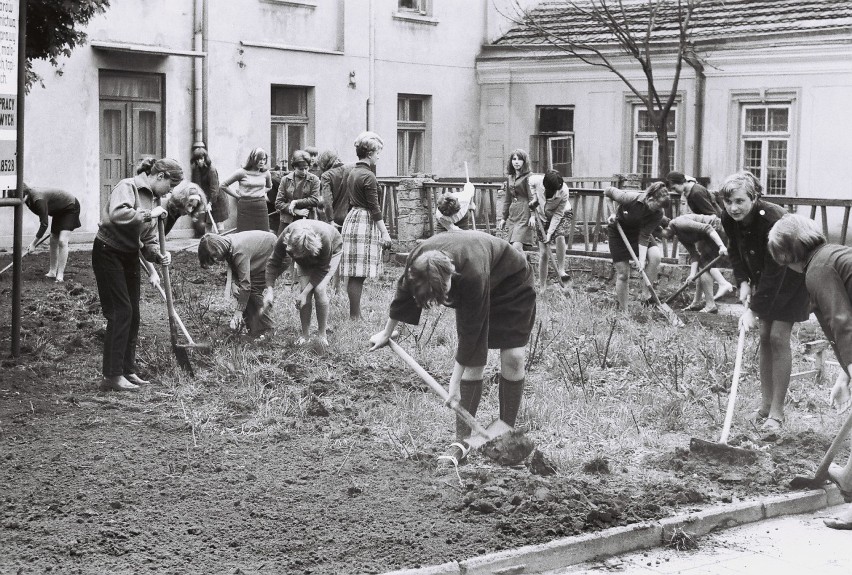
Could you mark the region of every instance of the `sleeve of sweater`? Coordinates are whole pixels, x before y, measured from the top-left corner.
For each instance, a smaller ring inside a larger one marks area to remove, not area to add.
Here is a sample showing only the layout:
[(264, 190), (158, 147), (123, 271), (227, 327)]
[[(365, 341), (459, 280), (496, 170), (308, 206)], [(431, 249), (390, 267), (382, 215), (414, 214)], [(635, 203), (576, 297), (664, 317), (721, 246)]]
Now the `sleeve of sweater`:
[(43, 197), (32, 202), (29, 206), (30, 210), (39, 217), (40, 225), (36, 234), (36, 238), (39, 239), (44, 235), (48, 228), (48, 207), (47, 202)]
[(162, 263), (162, 256), (160, 252), (159, 236), (158, 227), (161, 222), (153, 222), (152, 225), (143, 224), (143, 229), (140, 235), (140, 241), (142, 245), (141, 249), (141, 253), (145, 260), (156, 263)]
[(289, 265), (290, 258), (287, 253), (285, 240), (282, 233), (276, 240), (272, 253), (268, 259), (266, 265), (265, 277), (266, 287), (273, 287), (277, 279)]
[(568, 195), (567, 186), (563, 186), (563, 188), (558, 192), (559, 196), (559, 201), (555, 206), (553, 215), (551, 219), (548, 231), (549, 235), (553, 233), (568, 214), (569, 220), (573, 218), (573, 213), (570, 209), (566, 210), (568, 203)]
[(654, 212), (643, 220), (642, 225), (640, 229), (638, 241), (638, 245), (648, 246), (651, 235), (657, 227), (659, 227), (664, 216), (662, 209), (661, 209)]
[(367, 208), (370, 213), (372, 220), (377, 222), (382, 220), (381, 207), (379, 202), (378, 183), (377, 178), (371, 173), (367, 173), (363, 179), (363, 190), (367, 205)]
[(836, 270), (832, 267), (821, 267), (807, 270), (806, 285), (814, 306), (816, 314), (825, 333), (831, 342), (840, 365), (845, 367), (852, 363), (852, 304), (843, 282)]
[(748, 276), (741, 258), (739, 244), (739, 240), (736, 231), (736, 224), (731, 218), (722, 218), (722, 224), (728, 238), (728, 256), (733, 272), (735, 280), (738, 286), (744, 282), (748, 282)]
[(150, 210), (138, 209), (135, 207), (137, 203), (137, 197), (133, 186), (125, 182), (121, 182), (115, 187), (110, 195), (108, 210), (108, 217), (110, 222), (117, 225), (125, 225), (133, 223), (140, 224), (150, 219)]
[(320, 178), (320, 195), (323, 201), (323, 205), (327, 220), (329, 221), (333, 221), (333, 207), (332, 174), (332, 170), (325, 171)]
[(510, 208), (512, 202), (515, 197), (515, 190), (511, 180), (507, 180), (506, 185), (506, 192), (504, 195), (502, 210), (502, 219), (504, 220), (508, 219)]
[(290, 200), (290, 195), (287, 190), (288, 184), (291, 180), (285, 177), (280, 182), (275, 202), (275, 209), (280, 212), (283, 212), (288, 205)]
[(320, 182), (318, 178), (312, 174), (310, 174), (303, 184), (304, 197), (296, 200), (295, 207), (298, 208), (314, 208), (320, 204)]
[(241, 250), (232, 248), (231, 266), (233, 274), (233, 280), (238, 289), (237, 300), (238, 308), (244, 310), (249, 300), (251, 292), (251, 259), (249, 255)]
[(606, 197), (608, 197), (619, 204), (624, 204), (639, 199), (642, 193), (628, 190), (623, 190), (613, 187), (608, 187), (604, 193)]
[(389, 314), (390, 319), (413, 325), (419, 324), (422, 310), (417, 304), (405, 280), (407, 276), (408, 267), (406, 267), (402, 275), (397, 282), (396, 292), (393, 300), (390, 305)]

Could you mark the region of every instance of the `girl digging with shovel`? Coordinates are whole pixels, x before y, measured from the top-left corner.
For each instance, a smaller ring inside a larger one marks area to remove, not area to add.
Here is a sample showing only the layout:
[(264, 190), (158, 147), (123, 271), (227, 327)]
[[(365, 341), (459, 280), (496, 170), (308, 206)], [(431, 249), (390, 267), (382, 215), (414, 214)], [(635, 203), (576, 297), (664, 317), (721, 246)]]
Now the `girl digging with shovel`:
[[(500, 349), (499, 400), (500, 419), (511, 427), (515, 423), (522, 398), (525, 376), (525, 350), (535, 321), (536, 301), (532, 269), (522, 254), (505, 241), (485, 233), (474, 231), (451, 231), (438, 234), (423, 242), (410, 253), (391, 305), (385, 329), (370, 337), (371, 351), (387, 344), (399, 322), (418, 325), (422, 309), (443, 305), (455, 308), (458, 346), (449, 387), (449, 396), (456, 399), (471, 415), (475, 415), (481, 398), (484, 368), (487, 358), (488, 349)], [(452, 443), (446, 457), (457, 463), (466, 458), (471, 448), (462, 441), (471, 434), (471, 428), (458, 416), (456, 422), (456, 441)]]
[[(531, 176), (529, 180), (532, 196), (529, 206), (532, 213), (530, 223), (536, 230), (539, 253), (539, 287), (543, 290), (546, 286), (550, 253), (550, 243), (555, 240), (556, 254), (556, 266), (560, 284), (566, 284), (571, 280), (565, 269), (566, 242), (565, 237), (569, 230), (570, 223), (573, 218), (573, 212), (568, 203), (569, 193), (560, 173), (555, 170), (549, 170), (542, 176)], [(542, 222), (542, 226), (536, 226), (536, 217)]]

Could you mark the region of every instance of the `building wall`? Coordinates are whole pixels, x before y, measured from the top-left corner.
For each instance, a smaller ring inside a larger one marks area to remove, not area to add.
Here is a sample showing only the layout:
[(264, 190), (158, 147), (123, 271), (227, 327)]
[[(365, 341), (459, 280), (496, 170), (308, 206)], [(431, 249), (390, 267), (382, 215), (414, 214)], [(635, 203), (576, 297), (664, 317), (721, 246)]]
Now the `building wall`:
[[(313, 90), (314, 129), (307, 138), (319, 148), (336, 148), (344, 160), (354, 160), (353, 139), (366, 128), (366, 107), (369, 94), (370, 47), (369, 42), (370, 2), (335, 0), (209, 0), (207, 146), (222, 179), (241, 166), (252, 147), (271, 148), (271, 85), (312, 86)], [(489, 0), (459, 3), (454, 0), (431, 0), (431, 14), (421, 18), (397, 13), (397, 0), (372, 0), (375, 29), (375, 129), (386, 141), (377, 169), (379, 176), (396, 176), (398, 93), (431, 95), (431, 173), (460, 176), (466, 160), (474, 176), (479, 169), (479, 89), (475, 73), (475, 58), (487, 34)], [(90, 241), (96, 232), (99, 215), (99, 122), (98, 71), (102, 69), (165, 73), (164, 153), (180, 161), (188, 173), (193, 131), (192, 58), (183, 55), (155, 56), (101, 50), (83, 45), (61, 62), (61, 74), (43, 62), (34, 67), (44, 78), (44, 86), (34, 86), (26, 101), (26, 179), (31, 185), (58, 186), (77, 194), (81, 198), (83, 227), (73, 235), (72, 241)], [(184, 51), (193, 50), (193, 0), (113, 0), (107, 12), (94, 19), (86, 29), (90, 40), (129, 42)], [(12, 209), (0, 211), (0, 246), (11, 246)], [(37, 228), (37, 219), (26, 211), (23, 234), (30, 236)], [(188, 233), (180, 222), (173, 234)], [(356, 86), (349, 86), (352, 70)], [(48, 161), (57, 167), (44, 169)]]
[[(725, 177), (738, 169), (740, 152), (737, 95), (759, 94), (771, 102), (775, 93), (795, 98), (793, 125), (790, 195), (806, 197), (852, 198), (852, 182), (838, 176), (845, 159), (852, 157), (852, 108), (846, 103), (852, 100), (852, 44), (825, 39), (824, 43), (814, 42), (806, 44), (775, 42), (709, 51), (705, 69), (707, 77), (701, 166), (694, 166), (696, 84), (693, 70), (684, 68), (678, 88), (681, 129), (677, 143), (680, 162), (673, 168), (710, 178), (712, 187), (718, 186)], [(629, 95), (625, 84), (608, 71), (553, 57), (552, 53), (514, 55), (491, 47), (478, 59), (477, 70), (483, 96), (480, 118), (484, 133), (480, 143), (480, 154), (490, 169), (514, 147), (529, 148), (529, 136), (535, 132), (535, 107), (539, 105), (574, 105), (575, 153), (575, 176), (600, 176), (630, 169), (632, 129), (626, 102)], [(654, 71), (658, 82), (671, 82), (672, 69), (661, 66)], [(627, 73), (640, 89), (645, 82), (636, 69)]]

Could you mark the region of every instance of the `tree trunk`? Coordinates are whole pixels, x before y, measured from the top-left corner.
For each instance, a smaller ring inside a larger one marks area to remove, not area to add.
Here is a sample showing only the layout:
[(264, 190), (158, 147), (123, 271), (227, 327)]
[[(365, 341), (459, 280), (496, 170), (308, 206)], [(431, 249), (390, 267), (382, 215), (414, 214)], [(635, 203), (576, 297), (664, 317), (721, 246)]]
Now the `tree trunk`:
[(668, 138), (667, 125), (666, 118), (660, 118), (660, 122), (656, 127), (656, 132), (658, 143), (657, 177), (663, 180), (672, 168), (669, 161), (669, 148), (670, 144)]

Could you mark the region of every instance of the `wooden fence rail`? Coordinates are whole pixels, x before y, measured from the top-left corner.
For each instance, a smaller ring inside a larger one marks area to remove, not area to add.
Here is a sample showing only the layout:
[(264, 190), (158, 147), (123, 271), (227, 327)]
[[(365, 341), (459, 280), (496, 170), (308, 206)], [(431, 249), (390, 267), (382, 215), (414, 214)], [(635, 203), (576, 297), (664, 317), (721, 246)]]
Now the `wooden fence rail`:
[[(603, 193), (605, 187), (618, 184), (615, 177), (588, 177), (584, 178), (564, 178), (569, 187), (569, 194), (574, 217), (569, 228), (567, 254), (597, 257), (609, 257), (606, 229), (608, 214)], [(804, 198), (781, 196), (763, 196), (766, 200), (785, 207), (790, 212), (797, 213), (810, 206), (809, 218), (815, 221), (819, 210), (821, 229), (826, 236), (837, 234), (840, 244), (846, 245), (852, 200), (837, 200), (818, 198)], [(503, 178), (476, 177), (471, 179), (476, 189), (474, 201), (477, 208), (474, 217), (477, 229), (493, 234), (497, 232), (496, 223), (501, 218), (502, 200), (498, 200), (498, 193), (506, 186)], [(438, 229), (435, 214), (437, 202), (445, 192), (462, 192), (465, 178), (443, 178), (433, 182), (424, 182), (424, 209), (428, 211), (428, 235), (434, 235)], [(399, 211), (397, 197), (400, 178), (379, 178), (383, 217), (392, 236), (397, 238)], [(662, 239), (663, 260), (669, 263), (677, 263), (679, 253), (677, 240), (668, 241)], [(673, 218), (681, 214), (681, 194), (672, 193), (669, 216)], [(829, 214), (835, 211), (842, 222), (839, 228), (829, 228)]]

